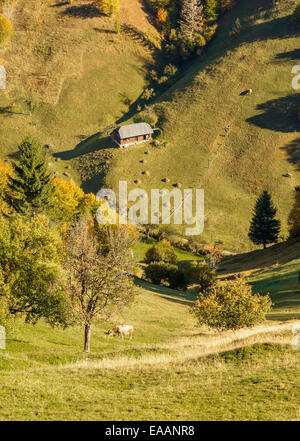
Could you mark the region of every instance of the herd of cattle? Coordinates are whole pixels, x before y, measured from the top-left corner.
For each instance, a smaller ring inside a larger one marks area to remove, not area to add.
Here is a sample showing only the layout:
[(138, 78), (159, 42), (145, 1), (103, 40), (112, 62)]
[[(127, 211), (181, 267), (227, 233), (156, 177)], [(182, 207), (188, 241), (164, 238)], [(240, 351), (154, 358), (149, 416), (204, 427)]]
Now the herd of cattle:
[(104, 334), (111, 336), (117, 335), (119, 337), (124, 338), (124, 336), (129, 335), (131, 339), (132, 338), (133, 332), (133, 326), (129, 325), (119, 325), (109, 330)]

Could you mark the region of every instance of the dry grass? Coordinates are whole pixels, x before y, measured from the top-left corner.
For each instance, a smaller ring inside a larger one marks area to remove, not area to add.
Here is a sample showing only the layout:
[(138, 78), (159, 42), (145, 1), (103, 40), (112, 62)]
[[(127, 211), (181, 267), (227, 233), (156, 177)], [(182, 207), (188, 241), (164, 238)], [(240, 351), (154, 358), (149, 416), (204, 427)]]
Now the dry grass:
[(260, 326), (250, 329), (245, 329), (234, 332), (230, 331), (221, 333), (211, 334), (184, 338), (174, 342), (161, 345), (156, 345), (154, 349), (162, 349), (167, 350), (167, 353), (151, 355), (147, 354), (140, 357), (120, 357), (111, 359), (106, 357), (96, 361), (82, 360), (72, 364), (67, 364), (60, 367), (64, 369), (98, 369), (102, 370), (109, 369), (119, 369), (142, 368), (146, 366), (159, 366), (160, 369), (164, 367), (168, 369), (169, 364), (182, 364), (192, 360), (196, 360), (200, 358), (218, 354), (256, 344), (268, 343), (291, 344), (291, 331), (296, 322), (284, 324), (269, 326), (268, 325)]

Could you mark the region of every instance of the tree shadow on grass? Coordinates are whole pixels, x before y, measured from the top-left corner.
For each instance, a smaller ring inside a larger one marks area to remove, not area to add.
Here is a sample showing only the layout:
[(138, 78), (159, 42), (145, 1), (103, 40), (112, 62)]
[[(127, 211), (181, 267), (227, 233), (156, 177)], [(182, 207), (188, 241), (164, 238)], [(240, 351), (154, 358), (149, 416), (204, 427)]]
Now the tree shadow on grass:
[(286, 151), (288, 155), (288, 161), (295, 166), (296, 166), (299, 171), (300, 171), (300, 138), (297, 138), (285, 146), (280, 148)]
[(13, 111), (11, 106), (3, 106), (5, 107), (0, 107), (0, 115), (10, 116), (15, 115), (24, 115), (25, 113), (21, 111), (18, 112), (14, 110)]
[(136, 26), (130, 25), (122, 24), (122, 32), (127, 35), (132, 39), (140, 42), (145, 47), (152, 51), (156, 51), (158, 49), (157, 48), (153, 42), (142, 32), (135, 27)]
[(103, 16), (103, 15), (96, 6), (97, 5), (91, 4), (85, 4), (87, 5), (71, 6), (64, 10), (64, 11), (60, 14), (74, 17), (85, 18), (93, 18)]
[(72, 150), (68, 150), (63, 152), (55, 153), (54, 156), (59, 158), (63, 160), (68, 160), (73, 159), (98, 150), (107, 149), (113, 149), (118, 147), (112, 140), (109, 136), (103, 136), (104, 134), (103, 132), (99, 132), (82, 141)]
[(162, 298), (173, 302), (191, 306), (192, 302), (194, 302), (196, 298), (196, 294), (185, 291), (180, 291), (163, 286), (150, 283), (142, 279), (135, 278), (135, 285), (144, 289), (144, 290), (152, 292), (158, 294)]
[(53, 8), (57, 7), (61, 7), (69, 5), (69, 2), (67, 1), (62, 1), (55, 4), (49, 6)]
[(297, 118), (298, 110), (300, 103), (300, 95), (295, 93), (295, 94), (272, 100), (266, 102), (257, 106), (257, 110), (264, 112), (245, 120), (249, 123), (265, 129), (286, 133), (294, 132), (299, 130), (299, 122)]
[(281, 312), (269, 314), (266, 315), (266, 319), (272, 321), (281, 321), (298, 320), (300, 319), (300, 312), (295, 312), (291, 311), (291, 312)]
[(116, 34), (116, 31), (115, 31), (111, 29), (103, 29), (94, 27), (93, 30), (99, 33), (108, 34)]
[(300, 60), (300, 49), (294, 49), (296, 50), (281, 53), (277, 54), (275, 58), (276, 61), (283, 60), (288, 60), (293, 61)]

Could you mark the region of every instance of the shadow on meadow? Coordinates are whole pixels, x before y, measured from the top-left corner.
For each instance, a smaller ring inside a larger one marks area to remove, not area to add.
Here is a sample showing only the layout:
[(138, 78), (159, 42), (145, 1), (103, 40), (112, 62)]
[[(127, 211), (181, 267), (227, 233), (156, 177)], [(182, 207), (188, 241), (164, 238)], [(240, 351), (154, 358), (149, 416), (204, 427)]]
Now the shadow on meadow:
[(275, 60), (277, 61), (284, 60), (295, 61), (300, 60), (300, 49), (294, 49), (296, 50), (281, 53), (277, 54)]
[(144, 289), (144, 290), (152, 292), (158, 294), (162, 298), (169, 301), (186, 305), (191, 306), (196, 299), (197, 295), (193, 293), (185, 291), (180, 291), (174, 290), (165, 286), (152, 284), (142, 279), (135, 278), (135, 285)]
[(297, 138), (285, 146), (280, 148), (286, 151), (288, 155), (288, 161), (295, 166), (296, 166), (299, 171), (300, 171), (300, 138)]
[(65, 15), (73, 17), (86, 18), (92, 18), (104, 16), (104, 14), (100, 12), (96, 5), (92, 3), (81, 5), (75, 6), (71, 6), (64, 10), (61, 14), (61, 15)]
[(68, 150), (54, 154), (54, 157), (57, 157), (63, 160), (68, 160), (80, 157), (80, 156), (100, 150), (109, 149), (114, 149), (119, 147), (114, 143), (110, 137), (105, 134), (105, 137), (103, 132), (99, 132), (79, 142), (73, 150)]
[(299, 130), (299, 122), (297, 117), (300, 100), (299, 94), (295, 93), (296, 94), (289, 95), (285, 97), (270, 100), (257, 106), (257, 110), (264, 112), (251, 117), (246, 120), (249, 123), (264, 129), (268, 129), (274, 131), (286, 133), (295, 132)]

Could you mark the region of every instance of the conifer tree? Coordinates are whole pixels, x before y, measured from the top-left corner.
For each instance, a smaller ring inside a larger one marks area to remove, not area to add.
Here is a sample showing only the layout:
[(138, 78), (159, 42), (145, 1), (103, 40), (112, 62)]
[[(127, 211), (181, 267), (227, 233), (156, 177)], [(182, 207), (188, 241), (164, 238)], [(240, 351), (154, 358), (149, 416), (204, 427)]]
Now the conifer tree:
[(263, 191), (257, 200), (253, 213), (253, 217), (251, 222), (248, 236), (253, 243), (257, 245), (261, 245), (262, 244), (265, 249), (267, 244), (276, 243), (278, 242), (278, 238), (280, 231), (280, 221), (275, 218), (277, 210), (274, 206), (270, 195), (267, 191)]
[(180, 29), (181, 35), (184, 39), (189, 40), (193, 39), (194, 36), (201, 31), (203, 19), (203, 6), (201, 0), (183, 0), (181, 12), (181, 16), (179, 24), (180, 24)]
[(47, 169), (46, 159), (43, 154), (41, 145), (35, 139), (26, 138), (19, 146), (19, 156), (18, 160), (13, 166), (14, 172), (9, 178), (6, 194), (6, 200), (11, 208), (13, 208), (16, 212), (24, 214), (41, 212), (45, 210), (51, 201), (53, 192), (53, 180), (51, 175)]

